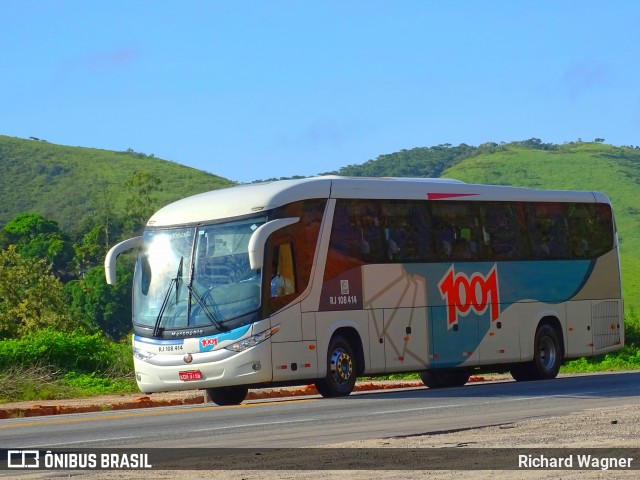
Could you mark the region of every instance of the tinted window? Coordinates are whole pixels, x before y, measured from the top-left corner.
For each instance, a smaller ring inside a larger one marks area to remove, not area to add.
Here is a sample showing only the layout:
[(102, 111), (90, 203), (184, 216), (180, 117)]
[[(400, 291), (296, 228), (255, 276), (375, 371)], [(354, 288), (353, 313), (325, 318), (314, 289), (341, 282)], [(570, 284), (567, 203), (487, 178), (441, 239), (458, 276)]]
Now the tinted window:
[(572, 258), (594, 258), (605, 253), (613, 248), (613, 229), (611, 208), (607, 205), (601, 204), (571, 204), (568, 208), (569, 244)]
[(534, 259), (565, 259), (569, 257), (568, 220), (566, 214), (567, 203), (536, 203), (529, 205), (529, 227), (532, 246), (532, 254)]
[(481, 258), (480, 243), (480, 225), (477, 213), (477, 203), (471, 202), (433, 202), (431, 206), (431, 220), (433, 227), (433, 241), (432, 256), (435, 261), (462, 261), (477, 260)]
[(522, 259), (527, 257), (528, 251), (526, 237), (526, 224), (522, 204), (501, 202), (480, 203), (482, 230), (483, 258), (487, 260), (501, 260)]
[(406, 201), (386, 201), (381, 204), (381, 217), (384, 229), (387, 259), (393, 262), (412, 262), (419, 261), (423, 262), (429, 259), (432, 244), (431, 239), (432, 231), (426, 202)]
[(599, 256), (613, 248), (613, 222), (610, 206), (602, 204), (583, 204), (552, 202), (539, 203), (527, 202), (495, 202), (388, 200), (338, 200), (335, 210), (325, 278), (333, 278), (336, 274), (367, 263), (538, 260), (587, 259)]
[(275, 210), (272, 218), (282, 218), (299, 217), (300, 221), (275, 233), (272, 237), (272, 243), (276, 244), (288, 241), (292, 242), (297, 278), (297, 285), (299, 292), (304, 291), (308, 284), (315, 254), (320, 228), (326, 203), (326, 199), (312, 199), (288, 204)]

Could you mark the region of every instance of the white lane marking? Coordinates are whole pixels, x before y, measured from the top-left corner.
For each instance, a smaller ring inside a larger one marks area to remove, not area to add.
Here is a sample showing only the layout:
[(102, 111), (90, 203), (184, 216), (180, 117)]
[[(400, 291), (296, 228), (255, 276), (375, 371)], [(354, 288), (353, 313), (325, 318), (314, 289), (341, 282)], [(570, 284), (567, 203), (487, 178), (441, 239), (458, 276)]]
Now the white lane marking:
[[(464, 407), (471, 407), (501, 403), (517, 402), (535, 400), (540, 399), (540, 396), (529, 396), (531, 397), (511, 398), (506, 398), (483, 402), (466, 403), (462, 403), (433, 406), (429, 406), (396, 410), (387, 410), (363, 413), (359, 414), (352, 412), (352, 416), (365, 417), (369, 417), (375, 415), (388, 415), (402, 413), (416, 412)], [(249, 423), (238, 425), (215, 427), (192, 430), (194, 432), (208, 432), (235, 429), (257, 427), (285, 425), (290, 425), (300, 423), (305, 423), (318, 421), (318, 419), (312, 418), (307, 419)], [(547, 395), (543, 398), (578, 398), (601, 393), (600, 391), (591, 391), (589, 392), (582, 392), (579, 394), (567, 394)], [(607, 393), (626, 390), (621, 389), (617, 390), (611, 390)]]
[(129, 436), (127, 437), (114, 437), (98, 439), (94, 439), (78, 441), (65, 442), (41, 445), (21, 446), (20, 449), (49, 449), (52, 447), (58, 447), (70, 445), (79, 444), (85, 445), (86, 444), (98, 442), (118, 440), (139, 439), (144, 437), (138, 436)]
[(304, 419), (300, 420), (291, 420), (285, 421), (271, 422), (251, 423), (239, 425), (233, 425), (221, 427), (216, 427), (202, 429), (192, 430), (190, 431), (194, 432), (202, 432), (222, 430), (234, 429), (250, 427), (267, 426), (284, 425), (289, 425), (297, 423), (306, 423), (315, 420), (313, 419)]

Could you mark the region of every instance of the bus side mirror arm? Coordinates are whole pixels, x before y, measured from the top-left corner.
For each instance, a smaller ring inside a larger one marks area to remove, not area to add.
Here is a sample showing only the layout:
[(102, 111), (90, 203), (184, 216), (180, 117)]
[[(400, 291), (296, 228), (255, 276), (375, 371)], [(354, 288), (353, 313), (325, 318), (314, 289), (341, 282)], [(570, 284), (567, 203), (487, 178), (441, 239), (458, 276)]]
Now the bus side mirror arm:
[(105, 265), (105, 275), (107, 284), (112, 285), (116, 283), (116, 260), (118, 255), (128, 250), (138, 247), (142, 245), (142, 237), (140, 236), (126, 240), (115, 245), (109, 250), (105, 258), (104, 267)]
[(262, 225), (254, 231), (249, 241), (248, 248), (250, 267), (253, 271), (262, 268), (264, 263), (264, 249), (267, 239), (273, 232), (290, 225), (297, 223), (301, 219), (298, 217), (276, 219), (268, 222)]

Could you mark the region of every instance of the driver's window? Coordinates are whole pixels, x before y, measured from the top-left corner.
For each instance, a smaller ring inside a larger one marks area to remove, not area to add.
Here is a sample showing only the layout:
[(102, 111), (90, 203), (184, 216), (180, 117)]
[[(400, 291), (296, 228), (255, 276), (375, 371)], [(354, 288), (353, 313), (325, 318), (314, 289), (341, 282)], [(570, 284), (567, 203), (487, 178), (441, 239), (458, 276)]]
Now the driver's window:
[(295, 272), (292, 247), (291, 243), (285, 243), (274, 247), (273, 251), (272, 260), (271, 298), (286, 296), (295, 292)]

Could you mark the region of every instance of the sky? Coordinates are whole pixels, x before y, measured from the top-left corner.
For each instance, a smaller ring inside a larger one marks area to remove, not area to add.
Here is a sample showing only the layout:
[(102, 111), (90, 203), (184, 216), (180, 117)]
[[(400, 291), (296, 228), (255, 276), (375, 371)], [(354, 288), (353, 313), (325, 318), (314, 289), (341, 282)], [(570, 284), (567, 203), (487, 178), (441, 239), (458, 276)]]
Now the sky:
[(277, 177), (325, 173), (404, 149), (463, 143), (470, 145), (537, 138), (552, 143), (601, 138), (611, 145), (640, 145), (640, 2), (633, 0), (476, 1), (449, 0), (349, 1), (277, 0), (205, 1), (133, 0), (0, 0), (0, 135), (47, 140), (52, 143), (122, 151), (129, 148), (241, 182)]

